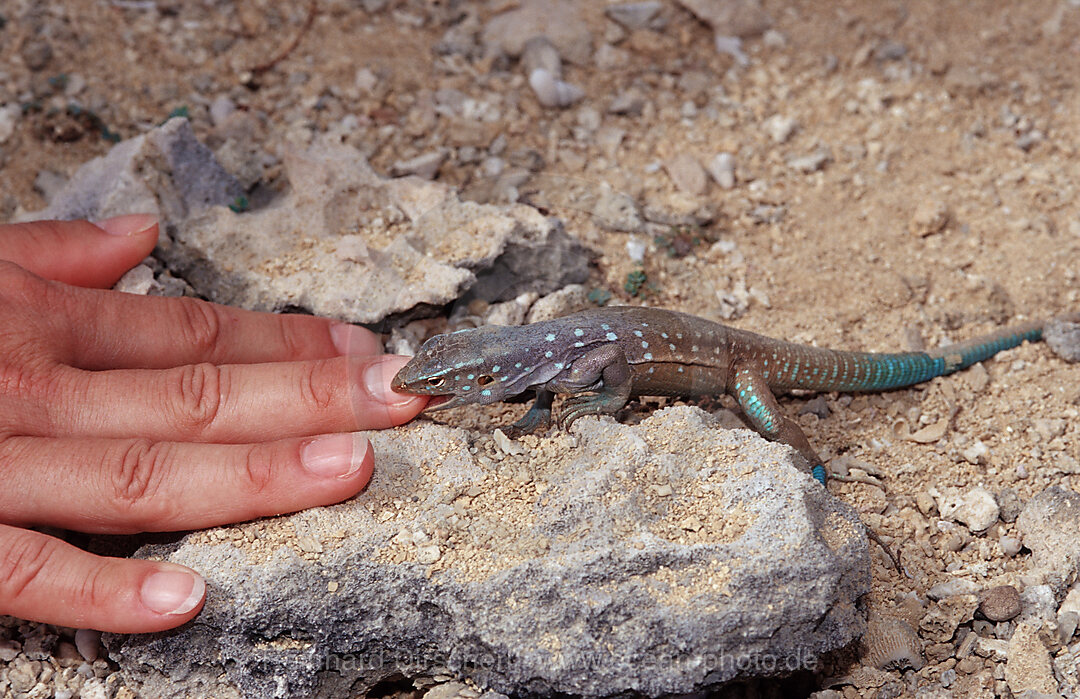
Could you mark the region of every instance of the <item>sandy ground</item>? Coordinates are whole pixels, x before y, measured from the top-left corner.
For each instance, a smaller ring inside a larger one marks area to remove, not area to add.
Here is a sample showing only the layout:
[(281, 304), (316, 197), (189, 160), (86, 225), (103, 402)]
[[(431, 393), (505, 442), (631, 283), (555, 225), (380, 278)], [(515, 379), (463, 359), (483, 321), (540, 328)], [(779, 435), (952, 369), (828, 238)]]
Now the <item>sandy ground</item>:
[[(649, 303), (711, 317), (776, 337), (844, 349), (898, 350), (968, 338), (1006, 324), (1080, 309), (1080, 205), (1078, 201), (1080, 122), (1080, 8), (1061, 0), (982, 2), (765, 2), (774, 22), (768, 35), (746, 40), (749, 67), (715, 50), (710, 29), (683, 10), (665, 5), (663, 30), (626, 31), (604, 18), (601, 3), (585, 4), (580, 16), (593, 41), (625, 52), (610, 66), (564, 64), (565, 79), (586, 89), (586, 99), (565, 111), (539, 107), (517, 64), (433, 50), (452, 22), (468, 12), (479, 27), (511, 3), (388, 3), (323, 2), (306, 29), (307, 3), (117, 3), (71, 0), (57, 6), (10, 0), (0, 7), (0, 105), (12, 106), (0, 121), (0, 219), (41, 207), (53, 182), (112, 145), (102, 134), (130, 138), (185, 107), (199, 136), (213, 145), (226, 139), (211, 117), (214, 100), (225, 99), (252, 116), (251, 134), (270, 153), (350, 117), (356, 121), (350, 141), (364, 149), (379, 170), (440, 147), (449, 149), (438, 178), (482, 193), (487, 155), (529, 164), (540, 176), (521, 188), (567, 221), (567, 229), (600, 252), (592, 284), (627, 302), (626, 276), (640, 269), (647, 279), (637, 296)], [(1078, 490), (1080, 370), (1035, 344), (1006, 352), (979, 369), (882, 396), (825, 396), (828, 416), (799, 415), (810, 441), (837, 464), (876, 475), (879, 484), (833, 483), (833, 494), (858, 508), (868, 524), (901, 553), (909, 577), (890, 569), (879, 555), (870, 607), (896, 611), (935, 584), (965, 575), (981, 582), (1012, 579), (1026, 568), (1026, 556), (1006, 556), (999, 541), (1015, 532), (1004, 520), (982, 534), (939, 524), (931, 489), (1014, 491), (1021, 501), (1055, 484)], [(606, 184), (662, 211), (710, 211), (704, 226), (669, 227), (661, 238), (607, 231), (571, 193)], [(734, 154), (735, 186), (676, 187), (671, 160), (688, 153), (705, 165), (720, 152)], [(948, 692), (992, 691), (993, 662), (966, 665)], [(926, 669), (902, 681), (907, 690), (934, 681), (958, 662), (940, 647)], [(463, 92), (476, 117), (439, 115), (435, 90)], [(956, 411), (940, 441), (926, 445), (903, 437)], [(630, 89), (641, 93), (641, 114), (610, 115), (608, 105)], [(630, 239), (647, 246), (643, 265), (627, 254)], [(300, 43), (269, 70), (257, 70), (288, 48), (298, 34)], [(785, 409), (798, 414), (809, 398), (784, 399)], [(270, 156), (263, 176), (272, 183), (279, 165)]]

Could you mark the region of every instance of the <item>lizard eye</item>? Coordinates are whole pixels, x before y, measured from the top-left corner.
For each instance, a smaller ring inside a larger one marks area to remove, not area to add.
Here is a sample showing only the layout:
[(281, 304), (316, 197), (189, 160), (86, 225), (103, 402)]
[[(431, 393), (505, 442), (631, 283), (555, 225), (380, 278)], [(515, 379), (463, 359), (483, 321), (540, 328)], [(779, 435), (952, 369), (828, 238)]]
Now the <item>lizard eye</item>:
[(445, 380), (443, 377), (434, 377), (427, 380), (427, 384), (432, 387), (438, 387), (442, 386)]
[(477, 378), (477, 384), (481, 386), (486, 386), (494, 382), (494, 378), (488, 375), (482, 375)]

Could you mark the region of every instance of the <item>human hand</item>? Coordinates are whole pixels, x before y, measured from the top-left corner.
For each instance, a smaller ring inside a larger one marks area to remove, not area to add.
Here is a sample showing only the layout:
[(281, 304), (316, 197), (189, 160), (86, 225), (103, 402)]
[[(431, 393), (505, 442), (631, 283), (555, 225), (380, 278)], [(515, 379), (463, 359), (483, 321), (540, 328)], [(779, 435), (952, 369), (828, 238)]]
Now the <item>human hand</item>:
[(114, 218), (97, 226), (83, 221), (0, 224), (0, 614), (73, 627), (125, 633), (159, 631), (190, 621), (202, 607), (206, 584), (196, 572), (172, 563), (99, 557), (27, 527), (46, 525), (92, 533), (112, 534), (195, 529), (339, 502), (359, 492), (370, 479), (374, 460), (369, 443), (350, 430), (384, 428), (406, 422), (423, 408), (427, 398), (392, 393), (388, 383), (407, 358), (382, 356), (378, 338), (364, 329), (310, 316), (255, 313), (195, 300), (137, 296), (104, 290), (152, 251), (158, 236), (154, 217), (137, 215)]

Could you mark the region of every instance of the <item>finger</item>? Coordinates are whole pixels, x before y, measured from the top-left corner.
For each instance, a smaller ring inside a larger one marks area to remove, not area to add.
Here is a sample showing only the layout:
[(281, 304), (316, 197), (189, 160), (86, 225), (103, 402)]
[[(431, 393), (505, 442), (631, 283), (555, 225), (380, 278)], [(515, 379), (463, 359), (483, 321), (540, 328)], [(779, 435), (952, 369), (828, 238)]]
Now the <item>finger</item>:
[(382, 353), (382, 345), (377, 335), (359, 327), (307, 315), (260, 313), (214, 304), (197, 299), (142, 296), (50, 284), (37, 280), (38, 292), (33, 279), (23, 281), (31, 290), (24, 296), (40, 299), (41, 313), (47, 312), (54, 320), (48, 326), (57, 361), (85, 369), (142, 368), (163, 368), (206, 362), (221, 364), (290, 361), (333, 357), (351, 353), (369, 355)]
[(345, 357), (304, 362), (217, 366), (205, 363), (163, 370), (125, 370), (89, 372), (58, 366), (59, 379), (39, 383), (44, 394), (37, 402), (49, 406), (48, 424), (22, 424), (23, 433), (44, 436), (126, 437), (136, 435), (157, 441), (189, 441), (219, 443), (253, 443), (292, 436), (386, 428), (409, 421), (427, 404), (427, 397), (396, 393), (390, 389), (390, 379), (409, 358), (389, 355), (375, 358)]
[(74, 628), (88, 628), (118, 633), (146, 633), (172, 628), (191, 620), (201, 609), (205, 595), (205, 582), (192, 570), (172, 563), (103, 558), (41, 533), (0, 525), (0, 614)]
[(107, 219), (96, 225), (86, 221), (40, 221), (0, 225), (0, 259), (10, 261), (42, 277), (80, 286), (103, 288), (112, 287), (122, 275), (150, 254), (156, 244), (158, 236), (157, 218), (151, 215), (138, 214)]
[[(347, 433), (255, 444), (230, 445), (154, 442), (144, 439), (60, 439), (14, 436), (0, 443), (0, 459), (9, 488), (0, 497), (0, 520), (9, 525), (30, 526), (48, 525), (86, 532), (112, 534), (197, 529), (337, 503), (358, 493), (370, 480), (374, 460), (369, 442), (359, 434)], [(55, 464), (65, 464), (64, 468), (47, 468)]]

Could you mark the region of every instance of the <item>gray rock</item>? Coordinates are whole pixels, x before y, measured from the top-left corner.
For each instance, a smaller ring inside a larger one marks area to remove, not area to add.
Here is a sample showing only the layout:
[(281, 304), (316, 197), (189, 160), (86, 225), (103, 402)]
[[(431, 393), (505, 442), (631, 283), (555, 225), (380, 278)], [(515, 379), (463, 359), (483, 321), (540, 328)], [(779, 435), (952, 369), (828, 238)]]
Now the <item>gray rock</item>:
[(197, 620), (171, 633), (103, 638), (129, 685), (142, 695), (336, 696), (361, 694), (383, 678), (445, 675), (511, 695), (569, 693), (592, 697), (616, 694), (689, 692), (739, 677), (782, 674), (815, 666), (818, 655), (851, 642), (864, 628), (855, 602), (869, 590), (869, 558), (862, 527), (855, 513), (795, 468), (795, 452), (745, 431), (726, 431), (695, 407), (663, 409), (634, 427), (590, 417), (576, 423), (573, 433), (526, 439), (522, 455), (506, 454), (491, 438), (426, 422), (368, 435), (376, 448), (375, 476), (367, 490), (344, 504), (222, 529), (192, 533), (176, 544), (144, 547), (139, 554), (191, 565), (207, 576), (209, 596)]
[(1016, 521), (1016, 526), (1026, 547), (1032, 551), (1034, 565), (1048, 570), (1055, 585), (1060, 587), (1080, 575), (1080, 493), (1057, 486), (1053, 486), (1044, 490), (1029, 500)]
[(701, 20), (710, 25), (717, 35), (745, 38), (759, 35), (771, 27), (772, 19), (763, 8), (760, 0), (678, 0), (679, 4), (686, 8)]
[(85, 164), (45, 210), (27, 218), (100, 218), (133, 211), (157, 213), (166, 224), (157, 252), (171, 271), (212, 301), (258, 310), (297, 308), (352, 322), (376, 323), (421, 304), (444, 305), (468, 291), (470, 297), (494, 303), (527, 292), (544, 293), (588, 278), (588, 251), (535, 209), (521, 205), (500, 208), (459, 201), (446, 186), (413, 178), (385, 179), (376, 174), (357, 150), (329, 139), (287, 155), (284, 162), (290, 189), (261, 209), (239, 213), (220, 205), (232, 203), (243, 191), (193, 136), (185, 120), (172, 120), (162, 127), (114, 147), (108, 155)]
[(1080, 361), (1080, 322), (1072, 322), (1056, 319), (1048, 322), (1044, 330), (1044, 339), (1051, 350), (1064, 359), (1071, 362)]
[(186, 118), (174, 118), (154, 130), (115, 145), (107, 154), (83, 164), (71, 179), (54, 194), (46, 209), (23, 216), (21, 220), (86, 218), (97, 220), (128, 213), (151, 213), (160, 216), (163, 221), (174, 223), (203, 212), (216, 205), (228, 205), (244, 193), (239, 183), (220, 166), (209, 149), (196, 139)]

